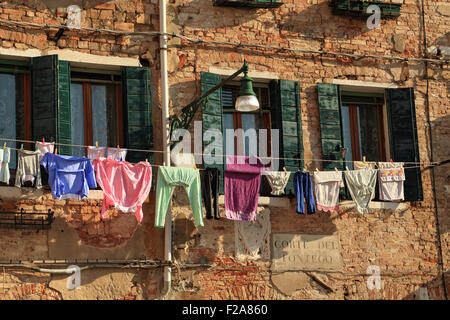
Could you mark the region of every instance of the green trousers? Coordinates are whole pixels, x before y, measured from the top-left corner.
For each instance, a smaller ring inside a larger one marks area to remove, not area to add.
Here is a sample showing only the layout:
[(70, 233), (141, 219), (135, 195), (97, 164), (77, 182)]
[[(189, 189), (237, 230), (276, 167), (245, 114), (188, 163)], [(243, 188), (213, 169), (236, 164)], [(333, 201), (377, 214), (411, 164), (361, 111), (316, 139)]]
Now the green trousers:
[(169, 203), (171, 199), (174, 190), (176, 186), (183, 186), (187, 193), (189, 198), (195, 222), (197, 226), (204, 226), (201, 198), (201, 182), (199, 172), (198, 170), (192, 168), (172, 167), (167, 167), (161, 166), (158, 171), (158, 175), (156, 195), (155, 227), (163, 228), (165, 223), (165, 218)]

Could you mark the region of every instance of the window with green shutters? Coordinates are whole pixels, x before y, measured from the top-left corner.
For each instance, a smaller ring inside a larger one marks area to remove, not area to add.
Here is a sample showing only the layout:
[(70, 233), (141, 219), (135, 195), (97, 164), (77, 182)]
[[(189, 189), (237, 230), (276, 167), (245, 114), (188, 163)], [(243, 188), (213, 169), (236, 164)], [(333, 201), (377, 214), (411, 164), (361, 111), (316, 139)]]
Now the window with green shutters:
[[(323, 83), (318, 85), (318, 97), (322, 152), (323, 170), (331, 170), (335, 168), (342, 170), (346, 167), (353, 169), (352, 161), (362, 161), (366, 156), (366, 161), (387, 161), (391, 159), (395, 162), (419, 162), (418, 143), (414, 99), (414, 93), (412, 88), (395, 89), (387, 89), (385, 93), (371, 93), (342, 91), (340, 85)], [(423, 201), (421, 174), (419, 168), (406, 168), (413, 165), (407, 163), (405, 171), (406, 179), (404, 184), (405, 196), (405, 201)], [(341, 191), (341, 198), (350, 199), (347, 192)], [(387, 120), (388, 128), (384, 129), (384, 116)], [(344, 159), (342, 159), (344, 146), (347, 152)], [(390, 150), (386, 150), (387, 142), (389, 141)], [(384, 137), (387, 130), (388, 136)], [(382, 108), (386, 100), (386, 106)], [(389, 152), (390, 158), (386, 157)]]
[[(294, 173), (303, 167), (303, 149), (300, 100), (300, 86), (298, 82), (286, 80), (272, 80), (269, 85), (267, 96), (263, 102), (260, 101), (261, 111), (250, 113), (242, 113), (232, 112), (234, 107), (233, 101), (236, 91), (230, 86), (226, 86), (218, 90), (208, 98), (202, 109), (202, 121), (203, 133), (210, 129), (216, 129), (222, 132), (223, 141), (203, 141), (204, 151), (211, 143), (215, 143), (216, 151), (225, 151), (225, 137), (224, 128), (235, 128), (248, 129), (252, 123), (255, 129), (264, 128), (279, 129), (279, 141), (270, 143), (278, 145), (272, 147), (278, 148), (278, 158), (290, 158), (288, 159), (278, 159), (280, 171), (283, 167)], [(201, 76), (202, 93), (220, 83), (222, 79), (221, 75), (203, 72)], [(223, 171), (226, 165), (216, 164), (212, 165), (204, 163), (204, 167), (217, 167), (221, 172), (221, 184), (220, 193), (223, 193)], [(294, 196), (293, 181), (293, 173), (285, 191), (288, 196)], [(270, 191), (263, 176), (260, 195), (270, 195)], [(257, 83), (254, 90), (258, 91)], [(259, 95), (265, 98), (265, 93)], [(244, 145), (248, 145), (244, 140)]]
[[(118, 146), (131, 149), (153, 150), (153, 131), (152, 120), (150, 70), (144, 67), (121, 67), (121, 72), (92, 70), (85, 68), (71, 71), (70, 62), (58, 60), (58, 55), (53, 55), (33, 58), (31, 62), (32, 140), (39, 140), (54, 141), (61, 144), (92, 145), (97, 141), (99, 146), (114, 147)], [(128, 151), (126, 160), (133, 163), (147, 159), (152, 162), (153, 154), (149, 152)], [(85, 156), (85, 148), (60, 145), (58, 150), (60, 154), (81, 156)]]

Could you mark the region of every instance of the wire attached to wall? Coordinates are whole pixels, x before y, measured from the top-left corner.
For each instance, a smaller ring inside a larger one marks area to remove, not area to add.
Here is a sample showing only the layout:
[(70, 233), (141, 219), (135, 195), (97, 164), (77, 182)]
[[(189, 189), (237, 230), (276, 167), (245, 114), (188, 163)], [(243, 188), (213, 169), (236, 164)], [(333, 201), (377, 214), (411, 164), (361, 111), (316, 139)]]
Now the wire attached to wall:
[[(314, 162), (323, 162), (346, 163), (352, 163), (359, 162), (361, 161), (345, 160), (337, 160), (315, 159), (295, 158), (273, 157), (269, 157), (259, 156), (260, 159), (281, 160), (309, 161)], [(405, 167), (405, 169), (420, 168), (427, 165), (427, 168), (439, 165), (439, 163), (433, 163), (427, 164), (424, 162), (402, 162), (405, 164), (416, 165), (412, 166)], [(128, 149), (127, 147), (127, 151), (141, 152), (150, 153), (163, 153), (166, 151), (158, 150), (136, 149)], [(36, 141), (31, 141), (27, 140), (4, 138), (0, 137), (0, 141), (7, 141), (29, 143), (36, 143)], [(61, 143), (56, 143), (55, 141), (55, 145), (85, 148), (91, 147), (92, 146), (81, 145), (77, 145)], [(202, 156), (206, 155), (210, 156), (210, 154), (200, 153), (190, 153), (194, 156)], [(227, 155), (216, 155), (216, 157), (222, 157)], [(11, 148), (9, 149), (16, 150), (20, 150), (22, 149)], [(160, 165), (152, 165), (157, 167)], [(203, 170), (202, 168), (198, 170)]]
[[(172, 33), (164, 33), (156, 31), (135, 31), (131, 32), (107, 29), (91, 28), (83, 27), (76, 30), (84, 31), (127, 36), (158, 36), (165, 35), (169, 37), (178, 38), (193, 43), (197, 43), (219, 45), (232, 46), (236, 48), (254, 48), (275, 51), (282, 51), (321, 55), (340, 56), (358, 59), (365, 58), (370, 58), (394, 61), (404, 61), (423, 62), (427, 61), (431, 63), (442, 64), (450, 63), (450, 59), (445, 59), (413, 58), (389, 56), (384, 56), (365, 54), (353, 54), (320, 50), (309, 50), (286, 47), (281, 47), (244, 43), (229, 42), (212, 40), (207, 40), (199, 38), (195, 39), (180, 34)], [(16, 26), (46, 29), (66, 29), (75, 30), (63, 25), (47, 25), (25, 22), (23, 22), (0, 19), (0, 23)]]

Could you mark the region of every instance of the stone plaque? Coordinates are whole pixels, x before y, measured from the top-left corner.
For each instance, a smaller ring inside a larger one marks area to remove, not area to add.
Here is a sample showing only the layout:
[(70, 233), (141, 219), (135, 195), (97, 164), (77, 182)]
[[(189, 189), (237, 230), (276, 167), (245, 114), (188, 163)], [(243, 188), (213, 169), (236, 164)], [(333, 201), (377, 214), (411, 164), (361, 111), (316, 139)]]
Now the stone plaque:
[(272, 236), (272, 270), (275, 271), (314, 270), (333, 271), (340, 271), (343, 265), (342, 258), (340, 251), (340, 245), (338, 237), (333, 235), (290, 234), (280, 233), (274, 233)]

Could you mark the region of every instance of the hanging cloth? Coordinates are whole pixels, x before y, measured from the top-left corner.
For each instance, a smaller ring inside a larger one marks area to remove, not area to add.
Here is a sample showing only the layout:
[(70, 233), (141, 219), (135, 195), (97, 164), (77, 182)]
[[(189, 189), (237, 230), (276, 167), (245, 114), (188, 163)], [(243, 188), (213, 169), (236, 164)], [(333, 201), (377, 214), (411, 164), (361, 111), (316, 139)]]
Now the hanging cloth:
[(404, 200), (404, 185), (405, 175), (403, 165), (405, 164), (402, 162), (378, 162), (379, 174), (378, 172), (379, 182), (379, 186), (380, 200), (389, 201), (393, 201)]
[(331, 212), (332, 211), (339, 211), (339, 191), (341, 186), (343, 186), (343, 181), (342, 172), (330, 171), (322, 171), (318, 172), (313, 172), (314, 187), (314, 191), (317, 207), (318, 210)]
[(375, 196), (375, 188), (376, 184), (377, 170), (371, 169), (362, 169), (360, 170), (350, 170), (344, 171), (344, 175), (346, 180), (348, 189), (352, 198), (356, 204), (356, 209), (361, 213), (368, 213), (370, 212), (369, 208), (370, 202)]
[(286, 172), (282, 171), (279, 172), (275, 171), (266, 171), (265, 174), (268, 181), (272, 189), (271, 194), (274, 195), (281, 195), (285, 193), (284, 191), (287, 184), (289, 180), (290, 174), (290, 172)]
[(213, 219), (213, 210), (215, 219), (220, 219), (219, 205), (218, 204), (219, 194), (220, 170), (217, 168), (206, 168), (202, 174), (202, 185), (203, 197), (207, 219)]
[(55, 143), (53, 142), (47, 143), (49, 142), (42, 142), (36, 141), (35, 143), (40, 154), (39, 155), (39, 161), (41, 161), (44, 156), (46, 152), (54, 153), (54, 151)]
[(125, 161), (127, 152), (127, 149), (125, 149), (119, 148), (121, 149), (115, 148), (107, 148), (107, 158), (113, 159), (119, 161)]
[(15, 181), (15, 187), (21, 187), (25, 182), (30, 181), (34, 185), (36, 189), (42, 188), (41, 173), (39, 159), (40, 151), (31, 151), (19, 149), (18, 151), (17, 166)]
[(104, 194), (103, 206), (101, 213), (102, 218), (106, 217), (106, 212), (109, 207), (113, 206), (120, 211), (134, 213), (138, 222), (141, 223), (143, 219), (142, 208), (142, 204), (148, 196), (151, 188), (152, 170), (150, 163), (142, 161), (135, 165), (130, 164), (129, 162), (103, 158), (98, 158), (93, 160), (93, 166), (96, 173), (96, 178), (98, 183), (103, 190)]
[(89, 196), (89, 188), (96, 188), (97, 186), (95, 180), (93, 168), (89, 159), (84, 157), (75, 157), (58, 155), (51, 153), (46, 153), (41, 161), (41, 164), (49, 174), (48, 182), (51, 189), (53, 197), (59, 200), (62, 200), (71, 198), (80, 200)]
[(294, 192), (296, 196), (297, 201), (297, 205), (296, 212), (300, 214), (305, 214), (305, 209), (304, 200), (306, 200), (307, 213), (312, 214), (316, 212), (316, 208), (315, 204), (311, 178), (310, 173), (311, 172), (297, 171), (294, 176)]
[(375, 169), (375, 162), (368, 162), (358, 161), (354, 161), (353, 163), (355, 170), (367, 169), (367, 168), (371, 169)]
[(260, 158), (255, 156), (239, 156), (227, 155), (226, 159), (227, 163), (227, 167), (224, 173), (225, 183), (224, 189), (225, 193), (225, 213), (227, 218), (232, 220), (251, 221), (255, 221), (256, 219), (260, 185), (261, 181), (261, 170), (264, 166)]
[(94, 159), (101, 158), (105, 157), (106, 149), (106, 147), (102, 147), (88, 146), (87, 151), (87, 157), (91, 160), (91, 164)]
[(160, 166), (158, 170), (156, 197), (155, 227), (163, 228), (165, 224), (165, 216), (174, 190), (176, 186), (182, 186), (188, 195), (190, 202), (195, 222), (197, 226), (204, 226), (203, 219), (201, 196), (201, 185), (199, 172), (198, 169), (178, 167), (170, 167)]
[(3, 148), (5, 149), (0, 149), (0, 182), (3, 182), (9, 184), (10, 174), (9, 168), (10, 156), (10, 148)]

